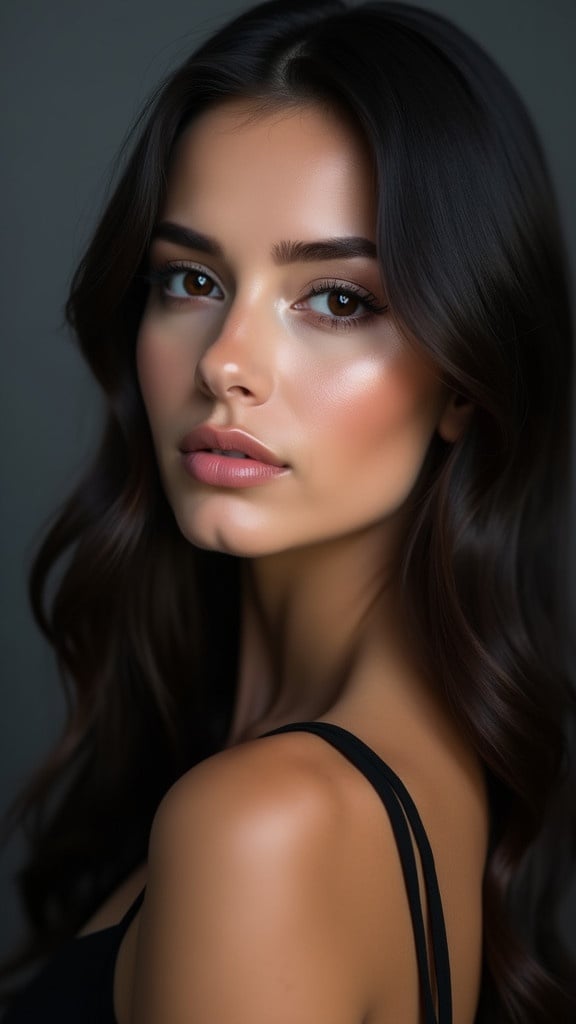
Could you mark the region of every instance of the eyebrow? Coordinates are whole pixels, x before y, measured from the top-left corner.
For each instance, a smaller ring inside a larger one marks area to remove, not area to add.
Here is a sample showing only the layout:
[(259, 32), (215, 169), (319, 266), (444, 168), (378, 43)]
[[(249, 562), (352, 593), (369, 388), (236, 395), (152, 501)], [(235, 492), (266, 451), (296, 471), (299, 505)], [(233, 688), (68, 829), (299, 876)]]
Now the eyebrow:
[(297, 241), (282, 241), (273, 246), (273, 256), (276, 263), (282, 265), (300, 261), (308, 262), (333, 259), (349, 259), (359, 257), (377, 258), (377, 249), (375, 243), (365, 238), (357, 236), (346, 236), (346, 237), (307, 242)]
[(223, 251), (220, 245), (213, 239), (193, 229), (169, 221), (165, 221), (156, 226), (153, 232), (153, 239), (161, 239), (217, 257), (223, 258)]
[[(282, 241), (273, 245), (272, 254), (275, 264), (285, 265), (295, 262), (309, 262), (336, 259), (349, 259), (361, 257), (373, 259), (377, 257), (377, 248), (374, 242), (360, 236), (346, 236), (308, 242), (298, 241)], [(214, 239), (191, 228), (170, 221), (160, 222), (153, 232), (153, 239), (161, 239), (220, 258), (224, 256), (223, 249)]]

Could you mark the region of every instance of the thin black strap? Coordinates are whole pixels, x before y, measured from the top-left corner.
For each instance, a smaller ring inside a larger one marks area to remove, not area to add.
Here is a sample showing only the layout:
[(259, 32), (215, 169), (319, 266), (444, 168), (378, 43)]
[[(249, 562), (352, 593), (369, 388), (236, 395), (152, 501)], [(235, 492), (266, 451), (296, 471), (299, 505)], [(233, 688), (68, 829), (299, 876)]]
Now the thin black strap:
[(144, 899), (146, 889), (144, 888), (138, 895), (132, 904), (128, 909), (124, 916), (117, 926), (122, 932), (124, 934), (141, 907)]
[[(443, 911), (432, 851), (423, 825), (415, 805), (403, 783), (388, 765), (364, 742), (343, 727), (328, 722), (299, 722), (286, 725), (262, 734), (266, 736), (293, 730), (313, 732), (326, 740), (352, 762), (368, 779), (377, 791), (388, 813), (398, 848), (404, 876), (413, 928), (422, 994), (425, 1024), (452, 1024), (452, 1001), (449, 957)], [(428, 902), (431, 928), (431, 940), (438, 1000), (438, 1018), (435, 1010), (429, 971), (425, 931), (415, 857), (410, 827), (413, 833), (420, 856)]]

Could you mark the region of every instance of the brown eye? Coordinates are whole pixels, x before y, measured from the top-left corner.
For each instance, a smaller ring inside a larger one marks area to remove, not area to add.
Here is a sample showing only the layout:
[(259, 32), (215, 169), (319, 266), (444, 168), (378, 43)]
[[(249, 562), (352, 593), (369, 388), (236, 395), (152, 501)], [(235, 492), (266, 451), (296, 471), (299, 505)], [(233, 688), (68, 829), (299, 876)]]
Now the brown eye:
[(224, 292), (213, 276), (206, 273), (203, 269), (186, 267), (178, 268), (168, 266), (157, 270), (152, 269), (148, 276), (149, 283), (159, 285), (167, 300), (175, 299), (182, 300), (193, 298), (204, 297), (219, 301), (224, 300)]
[(334, 290), (329, 293), (327, 300), (328, 307), (331, 313), (339, 317), (344, 317), (354, 315), (362, 301), (357, 297), (341, 291)]
[(365, 326), (370, 323), (373, 317), (385, 312), (389, 306), (379, 304), (375, 296), (367, 290), (361, 289), (357, 285), (331, 280), (311, 285), (309, 293), (304, 298), (297, 301), (292, 308), (299, 310), (309, 310), (318, 315), (311, 321), (322, 328), (347, 328)]
[(183, 275), (183, 287), (187, 294), (194, 296), (205, 296), (211, 294), (215, 286), (215, 282), (210, 276), (198, 271), (188, 271)]

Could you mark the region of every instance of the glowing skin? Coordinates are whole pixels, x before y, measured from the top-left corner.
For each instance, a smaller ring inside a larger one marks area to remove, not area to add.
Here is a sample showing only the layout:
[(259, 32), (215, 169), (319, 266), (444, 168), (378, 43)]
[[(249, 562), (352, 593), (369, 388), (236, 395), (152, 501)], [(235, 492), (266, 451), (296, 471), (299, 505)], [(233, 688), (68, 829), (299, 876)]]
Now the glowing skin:
[[(191, 950), (205, 947), (202, 963), (212, 972), (213, 900), (197, 931), (198, 893), (223, 890), (235, 900), (256, 863), (256, 885), (269, 876), (273, 917), (254, 931), (252, 901), (242, 936), (254, 932), (251, 949), (259, 963), (273, 949), (270, 975), (290, 987), (290, 943), (310, 935), (281, 873), (270, 871), (271, 837), (294, 827), (292, 811), (285, 818), (283, 793), (296, 794), (306, 830), (308, 806), (325, 821), (336, 861), (354, 874), (353, 911), (340, 906), (335, 930), (341, 963), (369, 980), (349, 1019), (362, 1019), (368, 1006), (378, 1020), (416, 1020), (419, 990), (411, 927), (395, 844), (389, 851), (376, 794), (355, 769), (310, 737), (283, 736), (246, 743), (276, 725), (320, 718), (342, 725), (361, 737), (400, 774), (424, 814), (447, 899), (447, 931), (456, 954), (455, 977), (477, 979), (481, 957), (481, 885), (488, 814), (481, 799), (483, 775), (436, 687), (423, 675), (389, 564), (401, 548), (407, 503), (435, 430), (451, 442), (464, 424), (463, 411), (426, 358), (400, 336), (387, 305), (375, 252), (376, 197), (370, 155), (355, 128), (321, 106), (268, 111), (231, 101), (202, 116), (183, 135), (176, 149), (150, 255), (150, 293), (137, 341), (137, 368), (165, 490), (182, 533), (197, 545), (245, 556), (240, 567), (240, 618), (235, 702), (225, 746), (230, 747), (196, 767), (177, 784), (178, 818), (158, 818), (145, 909), (136, 933), (129, 930), (118, 960), (116, 989), (124, 1000), (126, 1019), (140, 1020), (157, 998), (160, 1021), (169, 1004), (182, 1008), (178, 1019), (209, 1018), (212, 996), (189, 1003)], [(225, 822), (213, 848), (228, 850), (229, 807), (241, 814), (242, 858), (204, 872), (202, 855), (188, 854), (188, 832), (198, 852), (196, 823)], [(310, 862), (303, 892), (326, 860), (313, 827), (299, 862)], [(327, 253), (318, 244), (355, 238), (356, 255)], [(240, 448), (245, 437), (252, 464), (206, 450)], [(274, 914), (289, 906), (289, 928), (274, 936)], [(312, 903), (310, 921), (332, 922), (325, 906)], [(312, 973), (331, 982), (333, 959)], [(388, 970), (381, 978), (381, 948), (390, 950)], [(316, 775), (322, 783), (318, 805), (309, 781)]]
[[(451, 435), (449, 394), (428, 362), (401, 338), (388, 311), (376, 259), (368, 254), (349, 258), (279, 261), (280, 244), (359, 237), (375, 242), (376, 200), (371, 163), (364, 143), (349, 124), (326, 110), (314, 106), (263, 113), (234, 100), (203, 115), (181, 138), (171, 167), (166, 201), (159, 220), (192, 229), (214, 240), (219, 250), (216, 255), (158, 236), (149, 253), (154, 278), (137, 342), (138, 373), (166, 493), (183, 534), (197, 545), (252, 557), (305, 547), (367, 529), (385, 530), (412, 490), (434, 430)], [(183, 436), (204, 422), (220, 429), (239, 428), (270, 449), (289, 469), (251, 487), (216, 486), (194, 479), (186, 469), (180, 447)], [(377, 313), (356, 300), (369, 294)], [(174, 262), (190, 268), (173, 270), (170, 277), (165, 265)], [(339, 316), (339, 308), (352, 309), (352, 317)], [(318, 287), (326, 289), (324, 295), (310, 295)]]

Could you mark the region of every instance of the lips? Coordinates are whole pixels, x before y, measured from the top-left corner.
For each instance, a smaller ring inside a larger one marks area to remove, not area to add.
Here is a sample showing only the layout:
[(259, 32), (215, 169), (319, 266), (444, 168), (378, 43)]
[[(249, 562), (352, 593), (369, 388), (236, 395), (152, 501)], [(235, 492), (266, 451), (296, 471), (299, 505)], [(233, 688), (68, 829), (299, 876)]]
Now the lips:
[(201, 425), (196, 428), (186, 435), (180, 443), (180, 450), (183, 454), (201, 451), (223, 454), (230, 458), (234, 457), (251, 459), (263, 464), (281, 468), (285, 468), (286, 464), (273, 452), (250, 435), (237, 428), (225, 429), (219, 429), (206, 425)]

